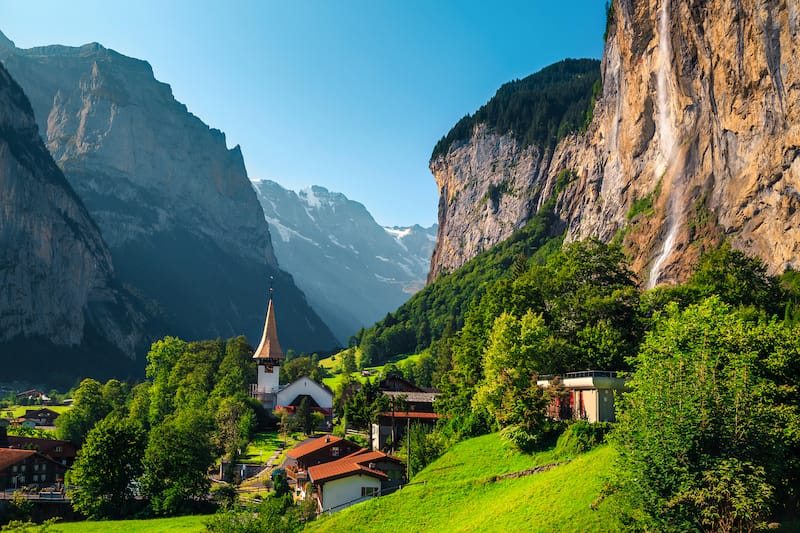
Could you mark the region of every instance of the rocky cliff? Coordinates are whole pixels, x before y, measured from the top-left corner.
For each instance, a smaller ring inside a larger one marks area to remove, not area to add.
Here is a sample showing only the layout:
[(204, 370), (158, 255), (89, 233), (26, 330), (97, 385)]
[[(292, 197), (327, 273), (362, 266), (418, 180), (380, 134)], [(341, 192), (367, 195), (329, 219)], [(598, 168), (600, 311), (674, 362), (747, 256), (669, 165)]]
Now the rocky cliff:
[[(800, 9), (794, 2), (758, 2), (754, 0), (654, 0), (638, 2), (623, 0), (613, 2), (602, 65), (603, 83), (591, 125), (585, 133), (569, 135), (557, 145), (548, 164), (537, 173), (528, 194), (537, 206), (542, 199), (557, 194), (556, 212), (567, 226), (568, 241), (595, 235), (605, 240), (620, 236), (632, 254), (634, 269), (646, 285), (684, 280), (703, 248), (726, 238), (734, 247), (763, 258), (772, 273), (800, 267), (800, 103), (800, 64), (798, 60)], [(563, 190), (557, 189), (558, 176), (571, 176)], [(466, 250), (461, 255), (471, 256), (479, 250)]]
[(254, 185), (273, 234), (275, 251), (281, 265), (293, 273), (295, 281), (308, 297), (309, 301), (344, 344), (360, 328), (372, 324), (399, 306), (424, 285), (435, 238), (435, 227), (426, 229), (419, 226), (407, 228), (382, 228), (372, 217), (365, 207), (341, 194), (316, 186), (296, 192), (285, 189), (273, 180), (257, 180)]
[(97, 227), (42, 143), (29, 101), (5, 69), (0, 66), (0, 255), (0, 363), (3, 380), (21, 379), (48, 384), (71, 384), (80, 374), (76, 361), (92, 364), (96, 376), (130, 375), (136, 365), (131, 361), (144, 343), (143, 332), (144, 317), (115, 279), (111, 255)]
[(209, 127), (174, 99), (169, 86), (156, 80), (149, 64), (92, 43), (81, 47), (49, 46), (22, 50), (0, 39), (0, 58), (29, 96), (47, 148), (89, 210), (110, 247), (120, 278), (137, 292), (166, 323), (165, 332), (189, 339), (224, 337), (245, 333), (252, 342), (259, 337), (263, 321), (269, 277), (275, 277), (275, 299), (280, 315), (281, 339), (287, 347), (303, 350), (324, 350), (337, 344), (331, 333), (310, 307), (288, 274), (278, 269), (263, 213), (248, 179), (240, 148), (227, 149), (224, 133)]

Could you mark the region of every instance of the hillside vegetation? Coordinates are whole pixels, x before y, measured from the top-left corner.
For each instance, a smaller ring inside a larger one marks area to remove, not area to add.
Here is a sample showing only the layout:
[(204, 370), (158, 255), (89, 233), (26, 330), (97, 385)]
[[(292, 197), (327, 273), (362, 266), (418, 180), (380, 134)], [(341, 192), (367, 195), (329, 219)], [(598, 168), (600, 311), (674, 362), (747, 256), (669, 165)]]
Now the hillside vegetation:
[(523, 79), (512, 81), (501, 86), (493, 98), (472, 115), (466, 115), (436, 144), (431, 158), (446, 154), (452, 145), (469, 140), (476, 124), (486, 124), (490, 129), (500, 134), (510, 133), (524, 146), (536, 143), (543, 148), (552, 147), (564, 136), (583, 127), (590, 122), (595, 99), (600, 87), (600, 62), (593, 59), (565, 59)]
[[(604, 446), (570, 460), (557, 459), (553, 450), (530, 455), (517, 452), (496, 433), (461, 442), (415, 477), (410, 485), (393, 494), (363, 503), (309, 524), (305, 531), (339, 531), (362, 532), (399, 531), (518, 531), (523, 523), (526, 531), (617, 531), (623, 528), (612, 508), (612, 499), (600, 497), (616, 454), (613, 448)], [(559, 460), (567, 461), (549, 470), (520, 478), (498, 479), (500, 475), (524, 470), (552, 463)]]

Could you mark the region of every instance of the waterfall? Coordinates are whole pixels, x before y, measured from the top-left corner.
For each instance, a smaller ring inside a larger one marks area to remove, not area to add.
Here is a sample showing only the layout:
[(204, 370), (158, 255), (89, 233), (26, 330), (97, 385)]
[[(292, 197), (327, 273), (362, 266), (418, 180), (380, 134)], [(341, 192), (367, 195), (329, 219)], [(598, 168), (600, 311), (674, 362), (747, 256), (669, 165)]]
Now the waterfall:
[[(670, 86), (672, 53), (670, 41), (669, 21), (670, 17), (670, 0), (664, 0), (659, 14), (658, 27), (659, 36), (658, 55), (658, 63), (656, 75), (656, 91), (658, 109), (656, 116), (660, 147), (660, 159), (656, 167), (658, 179), (663, 179), (672, 166), (674, 170), (675, 156), (677, 151), (676, 134), (673, 117), (671, 110)], [(681, 221), (681, 207), (680, 196), (676, 188), (677, 183), (673, 179), (673, 183), (669, 190), (666, 223), (669, 229), (660, 254), (653, 263), (648, 281), (648, 288), (654, 287), (658, 281), (663, 264), (668, 257), (674, 250), (676, 237)]]

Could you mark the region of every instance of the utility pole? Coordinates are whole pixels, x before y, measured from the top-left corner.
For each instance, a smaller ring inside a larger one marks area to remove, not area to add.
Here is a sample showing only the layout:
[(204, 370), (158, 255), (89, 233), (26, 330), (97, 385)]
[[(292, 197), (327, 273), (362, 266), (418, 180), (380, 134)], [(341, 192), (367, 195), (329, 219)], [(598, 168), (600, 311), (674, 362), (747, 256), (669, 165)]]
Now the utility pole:
[(410, 417), (408, 416), (409, 412), (407, 410), (406, 414), (407, 424), (407, 429), (406, 433), (407, 439), (407, 476), (409, 483), (411, 476), (411, 466), (410, 462), (411, 456), (410, 428)]

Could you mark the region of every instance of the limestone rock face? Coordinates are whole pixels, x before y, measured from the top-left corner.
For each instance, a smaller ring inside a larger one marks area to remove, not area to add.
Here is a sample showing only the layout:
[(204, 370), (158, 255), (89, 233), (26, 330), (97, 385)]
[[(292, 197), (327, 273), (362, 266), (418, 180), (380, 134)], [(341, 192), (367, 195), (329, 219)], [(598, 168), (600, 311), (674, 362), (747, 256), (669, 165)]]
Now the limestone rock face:
[(508, 237), (535, 213), (539, 194), (538, 182), (547, 164), (537, 146), (522, 147), (513, 136), (488, 132), (485, 124), (475, 127), (471, 141), (451, 148), (448, 153), (432, 160), (430, 166), (440, 192), (439, 211), (439, 231), (428, 277), (429, 282), (444, 272), (452, 272), (473, 257)]
[[(119, 368), (127, 366), (120, 358), (134, 358), (136, 350), (143, 342), (143, 315), (135, 309), (115, 278), (111, 255), (97, 227), (42, 143), (30, 104), (24, 93), (4, 68), (0, 66), (0, 230), (0, 361), (5, 379), (25, 379), (22, 370), (28, 366), (39, 366), (38, 374), (26, 378), (48, 380), (54, 367), (63, 372), (72, 363), (58, 360), (58, 352), (79, 353), (98, 362), (89, 344), (104, 344), (107, 351), (100, 359), (101, 366)], [(27, 351), (16, 352), (19, 345), (47, 346), (48, 353), (36, 362)], [(72, 380), (80, 374), (80, 369), (72, 368)], [(109, 369), (95, 367), (99, 376)]]
[[(607, 241), (621, 232), (641, 281), (650, 285), (685, 280), (703, 247), (725, 238), (735, 247), (762, 258), (773, 273), (800, 266), (800, 63), (798, 59), (800, 8), (793, 2), (759, 2), (755, 0), (643, 0), (614, 1), (602, 65), (604, 90), (594, 109), (594, 118), (586, 133), (563, 138), (547, 162), (540, 165), (524, 195), (534, 207), (556, 192), (556, 176), (568, 170), (575, 178), (557, 195), (556, 212), (567, 225), (567, 241), (596, 236)], [(475, 172), (488, 162), (465, 159), (462, 154), (479, 152), (483, 138), (478, 130), (470, 145), (451, 150), (446, 157), (449, 166), (434, 160), (431, 165), (440, 187), (440, 235), (459, 235), (455, 219), (442, 214), (442, 201), (468, 190), (470, 182), (498, 179), (491, 174)], [(431, 272), (467, 259), (503, 238), (494, 226), (488, 224), (456, 250), (452, 239), (440, 238)], [(476, 195), (470, 218), (457, 217), (462, 230), (486, 210)], [(521, 201), (513, 203), (507, 214), (493, 217), (516, 221)], [(438, 169), (444, 167), (450, 176), (464, 175), (458, 180), (441, 178)], [(452, 183), (466, 184), (454, 190)]]
[(363, 205), (317, 185), (294, 193), (271, 180), (257, 180), (254, 185), (273, 234), (275, 251), (282, 266), (292, 272), (296, 282), (343, 344), (362, 327), (368, 327), (401, 305), (415, 292), (424, 286), (435, 238), (435, 227), (382, 228)]
[(323, 350), (337, 344), (327, 327), (310, 308), (288, 274), (279, 270), (262, 210), (249, 181), (239, 147), (227, 148), (224, 133), (207, 126), (174, 98), (169, 86), (156, 80), (148, 62), (130, 58), (94, 43), (79, 47), (49, 46), (22, 50), (0, 42), (0, 57), (29, 96), (46, 146), (93, 217), (109, 245), (120, 277), (161, 316), (166, 332), (191, 340), (246, 334), (251, 340), (260, 338), (270, 276), (275, 277), (275, 295), (284, 345), (301, 350)]

